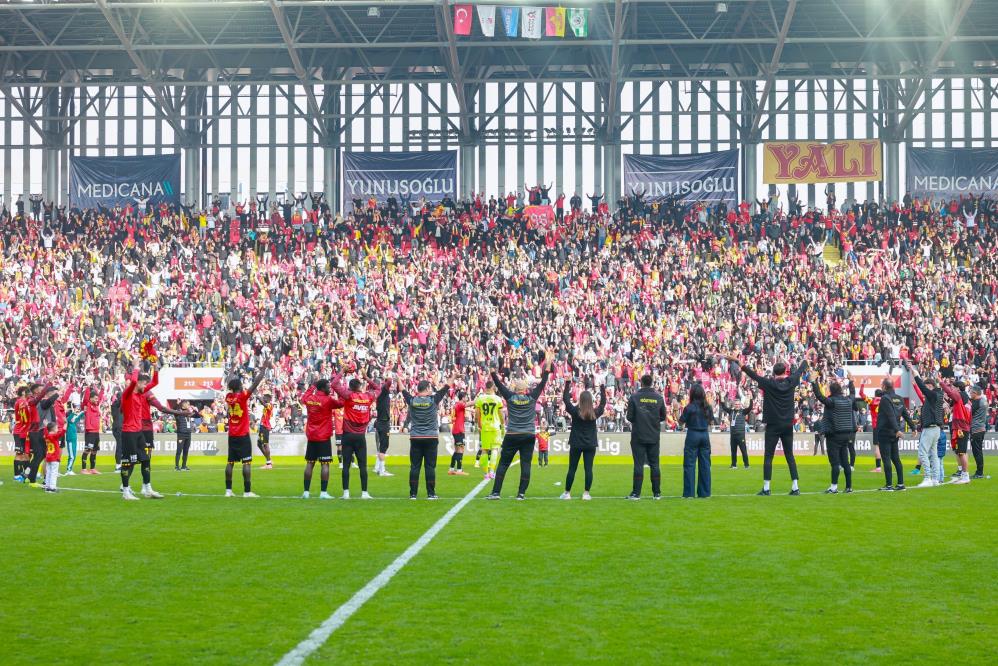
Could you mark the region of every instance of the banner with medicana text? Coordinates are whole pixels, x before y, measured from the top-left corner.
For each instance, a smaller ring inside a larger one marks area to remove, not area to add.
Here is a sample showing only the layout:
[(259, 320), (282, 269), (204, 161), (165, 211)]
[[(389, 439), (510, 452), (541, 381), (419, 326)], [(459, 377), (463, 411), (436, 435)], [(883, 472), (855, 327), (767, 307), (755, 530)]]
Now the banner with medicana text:
[(163, 155), (107, 157), (91, 157), (73, 156), (70, 161), (70, 206), (78, 208), (90, 208), (123, 206), (149, 203), (157, 206), (161, 203), (180, 204), (181, 175), (180, 154)]
[(988, 148), (921, 148), (909, 147), (907, 151), (906, 192), (916, 198), (930, 194), (949, 198), (995, 192), (998, 188), (998, 149)]
[(883, 175), (881, 142), (877, 140), (844, 140), (826, 143), (807, 141), (767, 142), (763, 144), (763, 182), (769, 184), (807, 184), (849, 182), (873, 182), (882, 180)]

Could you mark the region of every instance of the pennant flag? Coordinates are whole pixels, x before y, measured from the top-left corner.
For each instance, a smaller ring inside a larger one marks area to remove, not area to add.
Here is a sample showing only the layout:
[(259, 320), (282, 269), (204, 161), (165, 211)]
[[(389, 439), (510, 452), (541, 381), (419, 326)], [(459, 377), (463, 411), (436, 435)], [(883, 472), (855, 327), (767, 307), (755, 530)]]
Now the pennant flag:
[(501, 14), (505, 30), (507, 37), (518, 37), (519, 21), (519, 15), (520, 9), (517, 7), (501, 7)]
[(470, 35), (472, 24), (472, 5), (468, 4), (460, 4), (454, 6), (454, 33), (457, 35)]
[(545, 7), (546, 25), (546, 36), (551, 37), (564, 37), (565, 33), (565, 25), (566, 15), (565, 8), (561, 7)]
[(477, 5), (477, 12), (482, 32), (485, 37), (494, 37), (495, 31), (495, 21), (496, 7), (493, 5)]
[(542, 35), (542, 17), (541, 8), (537, 7), (523, 7), (522, 10), (522, 37), (528, 39), (540, 39)]
[(588, 37), (589, 31), (589, 14), (590, 10), (587, 8), (570, 8), (568, 11), (568, 22), (575, 36), (581, 38)]

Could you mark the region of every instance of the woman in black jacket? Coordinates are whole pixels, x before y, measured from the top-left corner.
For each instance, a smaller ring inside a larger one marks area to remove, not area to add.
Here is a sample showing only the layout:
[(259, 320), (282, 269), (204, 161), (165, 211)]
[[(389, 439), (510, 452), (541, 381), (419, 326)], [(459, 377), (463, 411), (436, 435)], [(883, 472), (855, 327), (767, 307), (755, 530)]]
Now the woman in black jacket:
[(709, 429), (714, 420), (713, 411), (706, 399), (706, 392), (701, 384), (697, 383), (691, 387), (689, 403), (685, 407), (679, 418), (679, 423), (687, 428), (687, 432), (684, 446), (683, 475), (683, 498), (694, 498), (694, 490), (697, 497), (704, 498), (711, 496), (711, 446), (709, 436)]
[(565, 381), (563, 397), (566, 410), (571, 418), (571, 431), (569, 439), (569, 465), (565, 485), (565, 491), (560, 498), (566, 500), (572, 499), (570, 493), (580, 458), (584, 459), (585, 479), (585, 490), (581, 499), (591, 500), (590, 492), (593, 480), (593, 463), (597, 448), (597, 419), (603, 415), (606, 404), (606, 385), (600, 386), (600, 402), (594, 409), (592, 392), (586, 390), (581, 393), (578, 406), (571, 403), (571, 391), (572, 379)]

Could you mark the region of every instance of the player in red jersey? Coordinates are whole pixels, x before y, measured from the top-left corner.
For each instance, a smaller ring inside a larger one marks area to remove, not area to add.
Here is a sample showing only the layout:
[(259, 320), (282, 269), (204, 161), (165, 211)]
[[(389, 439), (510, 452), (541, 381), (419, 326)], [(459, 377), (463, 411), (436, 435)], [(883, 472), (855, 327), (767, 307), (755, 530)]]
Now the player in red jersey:
[(382, 384), (375, 385), (368, 379), (365, 392), (361, 390), (363, 384), (360, 378), (352, 378), (347, 386), (341, 377), (334, 380), (333, 389), (344, 400), (343, 425), (343, 441), (342, 445), (344, 458), (342, 471), (343, 491), (343, 499), (349, 499), (349, 483), (350, 467), (352, 460), (356, 455), (363, 498), (368, 499), (368, 471), (366, 465), (367, 446), (366, 439), (366, 430), (371, 418), (375, 401), (382, 388)]
[(41, 465), (44, 461), (45, 453), (45, 440), (41, 425), (41, 420), (39, 412), (39, 407), (45, 410), (51, 409), (55, 397), (46, 397), (53, 393), (53, 386), (44, 386), (38, 382), (30, 385), (26, 396), (27, 400), (29, 420), (28, 433), (28, 445), (31, 456), (28, 466), (27, 482), (33, 487), (41, 487), (37, 482), (37, 476)]
[(151, 486), (151, 471), (149, 451), (145, 445), (145, 439), (143, 434), (142, 411), (146, 402), (144, 394), (150, 383), (150, 376), (135, 369), (129, 377), (128, 382), (120, 397), (120, 407), (122, 415), (122, 450), (120, 471), (122, 497), (126, 500), (139, 500), (130, 487), (130, 480), (135, 464), (140, 465), (143, 481), (143, 494), (149, 499), (161, 499), (162, 495), (154, 491)]
[(13, 436), (15, 444), (14, 457), (14, 482), (25, 482), (24, 470), (28, 467), (28, 462), (30, 458), (27, 442), (30, 424), (30, 406), (28, 400), (28, 386), (20, 386), (15, 393), (17, 397), (14, 407), (14, 420)]
[(271, 395), (267, 394), (262, 396), (261, 400), (263, 408), (258, 431), (257, 445), (261, 452), (265, 457), (266, 462), (260, 469), (273, 469), (270, 446), (270, 437), (274, 408)]
[(228, 415), (228, 457), (225, 473), (226, 497), (233, 497), (232, 484), (233, 469), (236, 462), (241, 462), (244, 488), (244, 497), (250, 498), (259, 497), (251, 489), (252, 442), (250, 436), (249, 399), (263, 381), (266, 372), (270, 367), (269, 358), (260, 367), (248, 390), (243, 390), (242, 380), (237, 377), (230, 380), (227, 385), (229, 391), (225, 397)]
[[(85, 391), (82, 400), (82, 405), (84, 413), (84, 429), (85, 433), (84, 448), (82, 459), (82, 474), (100, 474), (96, 469), (96, 456), (99, 448), (101, 419), (101, 406), (106, 398), (102, 389), (98, 395), (92, 387), (88, 387)], [(88, 454), (90, 464), (88, 469)]]
[(310, 497), (310, 488), (315, 462), (320, 464), (321, 499), (332, 499), (328, 492), (329, 472), (332, 456), (332, 440), (334, 429), (334, 410), (343, 407), (345, 403), (332, 395), (329, 380), (321, 379), (312, 384), (299, 398), (306, 410), (306, 422), (305, 433), (307, 442), (305, 455), (304, 490), (302, 497), (306, 499)]
[(465, 433), (466, 411), (465, 394), (463, 390), (456, 393), (456, 401), (453, 410), (452, 426), (451, 430), (454, 442), (454, 452), (452, 455), (450, 467), (448, 474), (465, 476), (469, 475), (463, 471), (463, 462)]

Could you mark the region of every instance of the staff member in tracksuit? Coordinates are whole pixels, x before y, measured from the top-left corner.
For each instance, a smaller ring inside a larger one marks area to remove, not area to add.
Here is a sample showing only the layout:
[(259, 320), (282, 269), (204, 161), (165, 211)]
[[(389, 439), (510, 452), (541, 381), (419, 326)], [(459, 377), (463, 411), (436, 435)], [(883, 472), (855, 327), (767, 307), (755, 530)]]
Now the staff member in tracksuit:
[(973, 479), (984, 479), (984, 466), (983, 443), (986, 430), (989, 404), (981, 386), (975, 385), (970, 389), (971, 405), (971, 430), (970, 441), (976, 468)]
[[(790, 495), (799, 495), (798, 473), (793, 450), (793, 428), (795, 391), (803, 374), (807, 369), (808, 363), (806, 359), (792, 371), (785, 362), (774, 363), (772, 377), (763, 377), (748, 367), (742, 367), (746, 375), (755, 381), (763, 391), (763, 421), (766, 425), (764, 435), (764, 480), (763, 489), (757, 495), (764, 496), (772, 495), (770, 488), (772, 473), (772, 465), (777, 445), (782, 446), (792, 480)], [(737, 357), (727, 357), (728, 361), (736, 366), (742, 363)]]
[(940, 462), (936, 450), (936, 445), (940, 437), (940, 428), (944, 421), (943, 408), (943, 395), (935, 379), (930, 378), (923, 381), (918, 372), (906, 359), (903, 363), (905, 368), (912, 376), (916, 386), (921, 394), (922, 404), (920, 415), (920, 430), (918, 450), (919, 460), (923, 466), (925, 477), (918, 487), (927, 487), (939, 485), (938, 479)]
[(641, 388), (629, 397), (626, 412), (626, 419), (632, 424), (631, 435), (631, 443), (634, 471), (632, 492), (627, 499), (639, 500), (642, 489), (645, 463), (649, 465), (652, 490), (654, 499), (661, 499), (660, 442), (661, 425), (666, 419), (665, 402), (662, 394), (652, 388), (652, 376), (647, 374), (641, 377)]
[(499, 500), (505, 475), (517, 453), (520, 455), (521, 476), (516, 500), (523, 500), (530, 481), (531, 465), (536, 439), (536, 405), (545, 388), (552, 370), (554, 353), (547, 350), (540, 382), (530, 391), (526, 380), (517, 380), (514, 384), (512, 390), (503, 383), (495, 371), (491, 371), (491, 378), (500, 396), (506, 401), (508, 416), (507, 430), (504, 436), (493, 488), (486, 499)]
[[(901, 436), (901, 420), (906, 421), (911, 429), (915, 430), (915, 424), (908, 412), (903, 401), (895, 392), (893, 382), (890, 378), (884, 378), (878, 407), (874, 438), (879, 448), (887, 484), (879, 490), (886, 491), (905, 491), (903, 472), (898, 443)], [(897, 485), (892, 485), (892, 464), (897, 476)]]
[(850, 457), (850, 451), (856, 435), (856, 424), (854, 408), (854, 398), (845, 396), (841, 384), (836, 381), (831, 382), (828, 396), (825, 395), (817, 381), (812, 381), (812, 389), (815, 396), (824, 406), (824, 416), (828, 455), (831, 468), (831, 485), (824, 493), (829, 494), (837, 494), (840, 469), (844, 472), (846, 483), (845, 493), (852, 493), (852, 467)]
[(439, 439), (439, 405), (449, 392), (449, 385), (445, 385), (434, 392), (429, 381), (423, 380), (418, 383), (415, 396), (403, 390), (402, 395), (408, 409), (410, 428), (410, 472), (409, 477), (410, 499), (414, 501), (417, 497), (421, 469), (425, 468), (425, 481), (428, 501), (439, 499), (435, 493), (436, 467)]
[(117, 388), (110, 406), (112, 433), (115, 443), (114, 453), (115, 467), (115, 471), (119, 473), (121, 466), (122, 455), (123, 425), (122, 402), (122, 392), (120, 388)]
[(737, 457), (740, 450), (745, 470), (749, 468), (746, 442), (747, 424), (747, 417), (751, 412), (754, 400), (750, 396), (747, 406), (741, 398), (734, 405), (726, 407), (731, 416), (730, 433), (731, 469), (737, 469)]
[(190, 471), (188, 464), (188, 459), (191, 442), (192, 422), (192, 417), (188, 413), (193, 413), (191, 405), (187, 399), (180, 402), (180, 407), (185, 413), (175, 415), (176, 425), (176, 440), (175, 471)]
[(706, 400), (706, 395), (702, 384), (696, 383), (691, 387), (689, 402), (683, 410), (679, 418), (679, 423), (688, 427), (685, 441), (683, 465), (684, 471), (683, 498), (694, 498), (694, 484), (696, 487), (696, 496), (702, 498), (710, 497), (711, 491), (710, 457), (711, 447), (708, 433), (710, 424), (714, 422), (713, 412)]

